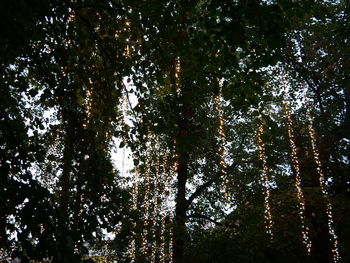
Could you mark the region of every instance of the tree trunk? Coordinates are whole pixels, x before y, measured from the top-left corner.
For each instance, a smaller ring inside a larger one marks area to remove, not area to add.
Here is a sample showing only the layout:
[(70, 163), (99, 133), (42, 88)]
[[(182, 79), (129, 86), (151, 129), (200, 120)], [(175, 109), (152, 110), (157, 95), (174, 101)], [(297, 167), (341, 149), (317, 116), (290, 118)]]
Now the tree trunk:
[(188, 176), (188, 158), (189, 154), (186, 152), (178, 156), (178, 167), (177, 176), (178, 180), (177, 187), (176, 203), (174, 223), (174, 232), (173, 230), (174, 240), (173, 255), (174, 263), (180, 263), (184, 262), (183, 258), (185, 247), (186, 225), (185, 227), (186, 217), (186, 212), (188, 207), (186, 197), (186, 183)]

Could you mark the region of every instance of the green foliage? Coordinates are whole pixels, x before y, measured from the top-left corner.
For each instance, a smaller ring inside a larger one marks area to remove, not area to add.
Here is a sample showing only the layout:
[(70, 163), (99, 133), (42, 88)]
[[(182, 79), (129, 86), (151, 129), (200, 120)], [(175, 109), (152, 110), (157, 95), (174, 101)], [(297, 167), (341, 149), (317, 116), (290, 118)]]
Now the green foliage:
[[(349, 260), (349, 223), (347, 219), (349, 192), (349, 123), (350, 119), (349, 62), (349, 4), (327, 1), (166, 1), (48, 1), (35, 0), (31, 1), (1, 1), (0, 65), (0, 247), (9, 253), (16, 247), (31, 259), (39, 261), (51, 256), (54, 262), (80, 262), (86, 244), (100, 251), (105, 243), (104, 231), (117, 233), (109, 248), (122, 262), (128, 262), (127, 252), (132, 231), (142, 232), (144, 200), (139, 200), (140, 211), (130, 210), (132, 192), (113, 165), (111, 153), (114, 148), (130, 147), (135, 168), (139, 170), (141, 179), (145, 177), (147, 160), (151, 163), (150, 173), (155, 176), (155, 166), (160, 154), (168, 157), (170, 165), (161, 168), (169, 173), (176, 160), (178, 167), (174, 188), (176, 212), (174, 222), (166, 224), (168, 229), (174, 228), (174, 245), (181, 252), (174, 252), (175, 262), (310, 262), (330, 261), (330, 246), (327, 235), (326, 203), (321, 196), (306, 125), (305, 110), (299, 103), (304, 83), (312, 100), (312, 110), (322, 162), (324, 167), (344, 262)], [(315, 248), (311, 257), (305, 255), (301, 240), (297, 211), (298, 203), (293, 186), (294, 180), (281, 91), (280, 69), (290, 84), (290, 93), (296, 102), (292, 103), (294, 128), (301, 168), (302, 185), (305, 195), (307, 224), (311, 230)], [(261, 162), (258, 158), (256, 135), (260, 123), (264, 129), (262, 139), (265, 144), (266, 163), (269, 169), (274, 238), (270, 240), (264, 232), (264, 187), (261, 181)], [(217, 95), (222, 103), (221, 115), (225, 122), (225, 138), (220, 138)], [(224, 144), (227, 167), (222, 175), (220, 147)], [(224, 181), (232, 200), (228, 202), (223, 194)], [(148, 260), (148, 255), (137, 252), (139, 262)], [(121, 98), (129, 105), (128, 111), (123, 113)], [(141, 180), (139, 198), (147, 190)], [(160, 242), (160, 232), (157, 228), (155, 241)], [(161, 142), (148, 141), (150, 134)], [(116, 138), (121, 143), (114, 147)], [(157, 190), (151, 187), (151, 196)], [(143, 242), (138, 236), (136, 244)]]

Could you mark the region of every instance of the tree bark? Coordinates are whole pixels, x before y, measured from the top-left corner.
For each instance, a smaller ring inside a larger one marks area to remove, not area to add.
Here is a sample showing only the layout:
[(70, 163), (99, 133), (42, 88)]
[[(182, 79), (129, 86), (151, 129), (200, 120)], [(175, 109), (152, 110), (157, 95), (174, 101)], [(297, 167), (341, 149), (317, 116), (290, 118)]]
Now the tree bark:
[(180, 263), (184, 262), (183, 256), (185, 251), (185, 247), (186, 225), (185, 227), (187, 207), (188, 208), (186, 197), (186, 184), (188, 176), (188, 159), (189, 155), (187, 152), (180, 155), (179, 154), (178, 163), (177, 179), (178, 179), (177, 187), (176, 204), (174, 221), (173, 240), (174, 240), (173, 255), (174, 263)]

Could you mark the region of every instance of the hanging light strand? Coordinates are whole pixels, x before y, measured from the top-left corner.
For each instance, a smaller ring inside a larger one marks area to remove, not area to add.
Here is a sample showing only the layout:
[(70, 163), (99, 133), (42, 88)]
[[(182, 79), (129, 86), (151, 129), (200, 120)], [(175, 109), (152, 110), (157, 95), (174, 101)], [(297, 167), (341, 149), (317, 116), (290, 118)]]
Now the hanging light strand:
[(168, 164), (167, 155), (166, 153), (163, 157), (162, 169), (161, 176), (162, 189), (161, 196), (160, 194), (161, 200), (160, 209), (162, 214), (161, 217), (160, 241), (159, 250), (159, 263), (165, 263), (166, 256), (165, 247), (165, 237), (166, 211), (168, 207), (167, 200), (168, 202), (168, 198), (166, 197), (168, 189), (167, 188), (167, 178), (168, 180), (167, 171), (167, 166)]
[[(90, 118), (92, 114), (92, 110), (93, 98), (92, 100), (93, 92), (93, 85), (90, 90), (89, 88), (86, 93), (86, 116), (83, 121), (83, 123), (82, 125), (84, 129), (88, 129), (86, 128), (88, 127), (90, 122)], [(89, 81), (91, 85), (93, 84), (90, 78)]]
[(273, 230), (272, 232), (273, 224), (272, 215), (271, 211), (270, 200), (270, 182), (268, 174), (268, 168), (266, 163), (265, 150), (265, 145), (262, 139), (263, 129), (262, 123), (258, 128), (257, 138), (258, 142), (258, 151), (259, 149), (258, 155), (259, 159), (262, 163), (262, 172), (261, 177), (264, 189), (264, 220), (266, 231), (266, 232), (270, 237), (272, 240), (273, 236)]
[[(169, 258), (168, 262), (171, 263), (173, 262), (173, 232), (171, 228), (169, 231), (169, 253), (168, 251)], [(172, 217), (170, 217), (170, 221), (172, 224), (172, 219), (173, 221)]]
[[(149, 149), (148, 151), (145, 166), (145, 183), (144, 204), (144, 219), (143, 223), (142, 240), (142, 250), (146, 256), (147, 254), (148, 246), (148, 242), (147, 238), (148, 234), (149, 214), (150, 206), (149, 198), (150, 190), (150, 173), (151, 153)], [(150, 134), (148, 134), (147, 143), (149, 143), (151, 138)], [(147, 147), (150, 145), (146, 145)]]
[[(159, 187), (158, 183), (159, 177), (158, 179), (159, 173), (159, 169), (160, 163), (159, 156), (158, 154), (155, 166), (154, 188), (153, 204), (154, 206), (153, 216), (152, 233), (153, 242), (152, 246), (151, 257), (151, 263), (156, 263), (157, 245), (156, 232), (158, 224), (158, 216), (159, 212), (158, 210), (159, 208), (158, 203), (159, 191), (158, 187)], [(159, 138), (157, 138), (157, 149), (159, 153), (160, 147), (159, 142)]]
[[(179, 157), (178, 154), (175, 154), (174, 157), (174, 161), (172, 169), (171, 169), (168, 183), (169, 187), (168, 186), (169, 191), (169, 195), (170, 199), (169, 201), (173, 201), (171, 199), (173, 198), (174, 194), (174, 190), (175, 178), (177, 174), (179, 164), (178, 161)], [(168, 262), (171, 263), (173, 262), (173, 230), (171, 226), (169, 229), (169, 237), (168, 256)], [(170, 212), (169, 210), (169, 223), (171, 224), (173, 223), (174, 213), (173, 208)]]
[(298, 215), (301, 222), (302, 234), (302, 241), (306, 248), (308, 255), (311, 251), (312, 244), (310, 236), (310, 231), (308, 227), (305, 222), (305, 202), (304, 195), (302, 189), (302, 182), (300, 174), (300, 166), (299, 161), (297, 155), (297, 149), (295, 141), (294, 133), (293, 128), (293, 123), (290, 110), (288, 101), (287, 96), (288, 94), (286, 89), (284, 92), (284, 106), (287, 119), (287, 127), (289, 140), (291, 151), (292, 163), (295, 175), (295, 180), (294, 185), (296, 189), (297, 197), (299, 203), (298, 208)]
[(326, 187), (325, 176), (319, 154), (319, 150), (317, 146), (316, 135), (315, 131), (313, 127), (313, 119), (311, 113), (311, 106), (308, 100), (306, 104), (307, 106), (307, 112), (306, 114), (308, 122), (308, 129), (313, 155), (314, 161), (316, 165), (316, 170), (318, 174), (319, 178), (319, 182), (322, 194), (324, 198), (327, 202), (326, 211), (328, 224), (328, 229), (330, 237), (330, 241), (332, 242), (332, 246), (333, 261), (336, 263), (340, 261), (341, 257), (340, 258), (338, 239), (335, 229), (334, 225), (333, 214), (333, 209)]
[[(136, 233), (135, 231), (136, 227), (136, 223), (134, 220), (132, 223), (132, 231), (131, 229), (132, 238), (130, 244), (130, 250), (129, 248), (130, 254), (130, 262), (133, 263), (135, 262), (136, 258)], [(133, 187), (132, 192), (132, 207), (133, 211), (137, 211), (138, 188), (138, 170), (136, 169), (135, 171)]]
[(164, 215), (162, 215), (161, 220), (161, 224), (160, 243), (161, 241), (160, 246), (159, 263), (165, 263), (165, 220), (166, 216)]
[(215, 103), (216, 111), (219, 122), (219, 124), (217, 130), (219, 142), (219, 146), (217, 150), (220, 156), (220, 172), (223, 179), (224, 185), (223, 189), (225, 198), (230, 202), (231, 198), (229, 192), (229, 183), (227, 175), (227, 164), (225, 160), (226, 154), (226, 146), (225, 148), (226, 138), (224, 129), (225, 125), (225, 122), (222, 111), (222, 100), (221, 91), (222, 87), (219, 83), (219, 94), (215, 96)]
[(180, 87), (180, 78), (181, 66), (180, 59), (178, 56), (175, 61), (175, 75), (174, 73), (175, 81), (176, 91), (177, 95), (179, 95), (181, 90)]
[[(124, 52), (125, 58), (130, 58), (130, 52), (131, 54), (130, 49), (131, 49), (130, 46), (130, 34), (129, 37), (125, 40), (127, 41)], [(130, 33), (131, 24), (130, 20), (126, 19), (125, 23), (125, 27), (124, 30), (129, 33)], [(131, 13), (132, 10), (129, 6), (129, 12)]]
[[(126, 98), (126, 95), (123, 91), (119, 100), (119, 105), (118, 103), (120, 113), (121, 115), (121, 123), (122, 125), (126, 125), (126, 121), (127, 117), (128, 106)], [(122, 150), (121, 167), (121, 176), (120, 180), (123, 186), (124, 184), (124, 187), (127, 183), (126, 182), (127, 179), (125, 175), (125, 170), (126, 150), (126, 139), (122, 137), (122, 140), (124, 144), (123, 148), (120, 150)]]

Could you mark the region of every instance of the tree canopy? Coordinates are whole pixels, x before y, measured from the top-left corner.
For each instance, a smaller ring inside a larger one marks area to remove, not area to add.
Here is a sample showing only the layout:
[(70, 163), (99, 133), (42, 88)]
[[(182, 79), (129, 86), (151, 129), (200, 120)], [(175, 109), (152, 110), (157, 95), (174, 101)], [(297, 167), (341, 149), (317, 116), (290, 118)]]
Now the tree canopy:
[(350, 201), (350, 96), (349, 1), (265, 1), (257, 0), (217, 1), (207, 0), (147, 1), (119, 0), (9, 1), (1, 1), (0, 61), (0, 261), (18, 257), (36, 262), (134, 262), (171, 263), (194, 262), (348, 262), (350, 258)]

